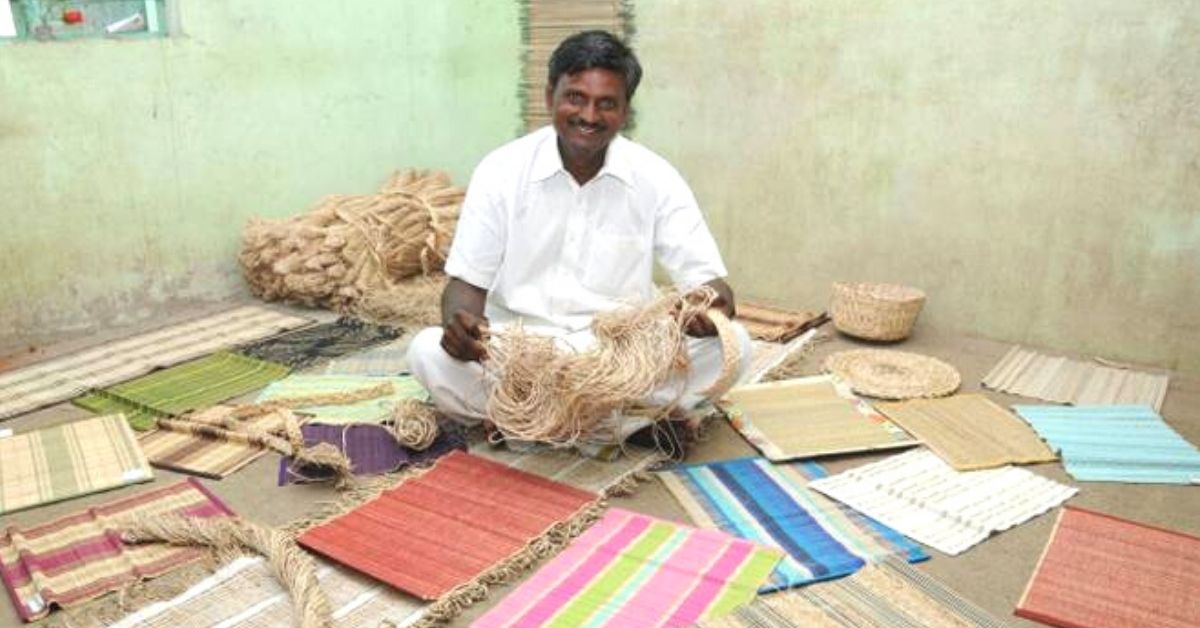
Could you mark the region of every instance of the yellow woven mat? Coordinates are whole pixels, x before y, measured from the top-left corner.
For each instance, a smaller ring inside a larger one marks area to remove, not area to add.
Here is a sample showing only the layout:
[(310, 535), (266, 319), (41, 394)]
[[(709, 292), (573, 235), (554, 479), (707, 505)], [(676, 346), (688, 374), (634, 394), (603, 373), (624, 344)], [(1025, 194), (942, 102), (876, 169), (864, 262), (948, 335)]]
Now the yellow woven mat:
[(967, 394), (939, 399), (924, 399), (893, 403), (877, 403), (876, 407), (893, 421), (918, 438), (950, 465), (961, 471), (998, 467), (1009, 464), (1036, 463), (1057, 460), (1056, 456), (1028, 425), (1017, 417), (981, 395)]
[(915, 445), (916, 441), (851, 393), (847, 387), (830, 376), (812, 377), (736, 387), (727, 396), (730, 402), (728, 409), (733, 426), (768, 458), (777, 461), (804, 457), (909, 446)]

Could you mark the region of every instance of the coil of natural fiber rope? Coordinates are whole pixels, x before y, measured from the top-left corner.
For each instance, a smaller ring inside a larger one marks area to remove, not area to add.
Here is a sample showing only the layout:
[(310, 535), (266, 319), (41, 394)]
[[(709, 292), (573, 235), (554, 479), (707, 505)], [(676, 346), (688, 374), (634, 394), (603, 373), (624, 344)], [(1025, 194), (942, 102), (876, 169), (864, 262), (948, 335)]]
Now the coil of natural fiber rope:
[(422, 451), (429, 448), (437, 437), (439, 432), (436, 415), (432, 407), (427, 403), (414, 399), (402, 399), (393, 409), (389, 431), (398, 443), (413, 450)]
[[(487, 403), (487, 416), (503, 436), (516, 439), (568, 445), (591, 433), (606, 418), (640, 403), (678, 371), (687, 369), (685, 331), (692, 320), (709, 311), (717, 293), (707, 286), (686, 293), (665, 295), (645, 306), (624, 308), (598, 314), (591, 324), (596, 343), (583, 352), (563, 351), (553, 338), (528, 333), (519, 325), (491, 334), (485, 368), (496, 383)], [(711, 399), (724, 393), (737, 377), (740, 355), (730, 322), (713, 309), (711, 317), (722, 339), (723, 370), (706, 394)], [(640, 408), (637, 414), (662, 420), (675, 405), (674, 401), (660, 408)]]
[(915, 353), (876, 349), (860, 349), (840, 352), (830, 355), (824, 363), (824, 369), (847, 383), (855, 393), (882, 399), (901, 400), (916, 398), (947, 396), (957, 390), (961, 382), (961, 376), (953, 366), (935, 358)]
[(319, 583), (314, 562), (296, 543), (291, 536), (284, 532), (235, 518), (194, 519), (178, 515), (164, 516), (140, 516), (124, 525), (123, 540), (133, 543), (159, 541), (177, 545), (200, 546), (210, 548), (219, 555), (236, 555), (248, 550), (260, 554), (266, 558), (276, 576), (291, 595), (294, 610), (301, 626), (305, 628), (323, 628), (332, 625), (332, 611), (327, 598)]
[(243, 231), (239, 264), (254, 294), (266, 300), (280, 300), (359, 314), (380, 322), (424, 324), (437, 324), (439, 317), (429, 315), (429, 305), (425, 305), (432, 294), (434, 307), (444, 279), (440, 274), (454, 233), (464, 190), (453, 185), (446, 173), (409, 170), (395, 173), (376, 195), (330, 195), (305, 214), (277, 220), (252, 219)]

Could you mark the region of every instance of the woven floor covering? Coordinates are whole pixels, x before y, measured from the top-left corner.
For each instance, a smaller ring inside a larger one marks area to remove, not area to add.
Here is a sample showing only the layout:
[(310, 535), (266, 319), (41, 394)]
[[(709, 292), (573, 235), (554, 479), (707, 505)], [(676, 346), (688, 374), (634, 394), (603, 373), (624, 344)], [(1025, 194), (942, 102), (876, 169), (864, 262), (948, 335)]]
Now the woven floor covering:
[(310, 323), (309, 319), (287, 315), (257, 306), (248, 306), (109, 343), (19, 369), (0, 374), (0, 419), (12, 416), (73, 398), (91, 389), (101, 388), (247, 341), (263, 337)]
[(250, 441), (245, 433), (271, 433), (281, 429), (283, 418), (277, 413), (265, 414), (240, 421), (238, 427), (241, 433), (225, 430), (227, 437), (196, 434), (183, 428), (193, 424), (206, 425), (221, 428), (224, 420), (233, 412), (234, 406), (217, 405), (172, 421), (163, 421), (157, 430), (141, 435), (138, 440), (152, 466), (213, 479), (221, 479), (241, 469), (267, 452), (266, 448)]
[(916, 437), (954, 468), (961, 471), (990, 468), (1013, 464), (1037, 463), (1055, 461), (1057, 457), (1025, 422), (979, 394), (964, 394), (941, 399), (923, 399), (894, 403), (877, 403), (875, 407), (901, 427)]
[(738, 300), (737, 304), (736, 321), (742, 324), (754, 339), (781, 343), (789, 341), (810, 329), (818, 326), (828, 320), (825, 314), (806, 311), (795, 311), (757, 303)]
[(20, 617), (28, 622), (49, 614), (52, 605), (67, 607), (79, 604), (143, 579), (150, 578), (203, 557), (204, 550), (156, 544), (123, 545), (116, 534), (123, 518), (178, 513), (186, 516), (205, 517), (232, 515), (231, 511), (197, 481), (190, 479), (75, 513), (51, 522), (26, 529), (6, 528), (0, 540), (0, 574)]
[(537, 446), (524, 451), (515, 451), (503, 445), (491, 445), (480, 440), (474, 440), (469, 444), (471, 453), (524, 472), (530, 473), (598, 494), (605, 494), (636, 478), (665, 459), (657, 450), (626, 446), (614, 459), (586, 457), (574, 451)]
[(1143, 372), (1093, 362), (1050, 356), (1017, 346), (1012, 348), (983, 379), (982, 385), (991, 389), (1044, 400), (1079, 405), (1149, 405), (1159, 412), (1169, 384), (1169, 375)]
[(608, 509), (603, 518), (474, 624), (478, 628), (551, 626), (565, 628), (579, 626), (690, 626), (700, 619), (723, 616), (754, 598), (755, 593), (781, 558), (780, 552), (713, 530), (696, 529), (621, 509)]
[[(332, 444), (345, 454), (350, 461), (353, 473), (357, 475), (373, 475), (394, 472), (410, 464), (426, 464), (453, 450), (466, 450), (467, 444), (463, 432), (451, 425), (443, 425), (438, 436), (430, 447), (422, 451), (411, 450), (398, 444), (386, 427), (370, 424), (336, 425), (310, 423), (301, 427), (306, 445), (310, 447), (322, 443)], [(333, 478), (332, 472), (324, 468), (296, 468), (290, 456), (280, 459), (278, 482), (280, 486), (293, 483), (329, 480)]]
[(898, 560), (891, 559), (875, 565), (869, 565), (850, 577), (778, 594), (760, 597), (721, 619), (702, 621), (698, 625), (703, 628), (1001, 628), (1010, 625), (975, 605), (930, 576)]
[(760, 592), (768, 592), (818, 581), (842, 577), (858, 570), (865, 564), (900, 555), (904, 560), (919, 561), (929, 558), (923, 549), (893, 530), (808, 488), (808, 481), (827, 476), (822, 466), (811, 462), (775, 465), (761, 458), (746, 458), (713, 463), (685, 465), (656, 474), (696, 524), (705, 528), (715, 528), (760, 544), (775, 547), (787, 553)]
[(840, 501), (916, 540), (949, 555), (956, 555), (987, 538), (991, 533), (1005, 530), (1028, 520), (1064, 502), (1078, 491), (1014, 466), (967, 472), (957, 472), (928, 450), (922, 449), (895, 456), (809, 483), (809, 487)]
[(1017, 605), (1016, 615), (1054, 626), (1086, 626), (1098, 628), (1148, 626), (1159, 628), (1180, 628), (1200, 626), (1200, 538), (1169, 530), (1144, 525), (1097, 512), (1068, 507), (1060, 513), (1054, 530), (1030, 581)]
[(394, 340), (400, 336), (401, 330), (390, 327), (376, 325), (345, 317), (334, 322), (316, 325), (290, 333), (280, 335), (247, 345), (239, 349), (240, 353), (263, 360), (283, 364), (294, 370), (306, 369), (324, 360), (335, 358)]
[(153, 473), (125, 419), (120, 414), (85, 419), (15, 435), (0, 436), (0, 513), (5, 513), (152, 480)]
[(743, 384), (755, 384), (760, 382), (774, 369), (785, 362), (791, 357), (803, 351), (815, 342), (819, 332), (817, 329), (811, 329), (784, 344), (764, 341), (753, 341), (753, 357)]
[(333, 360), (326, 366), (325, 373), (332, 375), (396, 376), (407, 373), (407, 354), (410, 338), (406, 337), (367, 350), (350, 354)]
[(473, 580), (524, 549), (526, 545), (546, 533), (552, 526), (568, 521), (598, 499), (597, 495), (520, 471), (462, 452), (453, 452), (438, 460), (431, 470), (382, 493), (378, 498), (302, 534), (297, 541), (306, 547), (421, 598), (432, 601)]
[(779, 461), (824, 455), (916, 446), (917, 441), (852, 394), (847, 387), (828, 375), (803, 378), (735, 387), (726, 397), (733, 403), (727, 408), (732, 426), (769, 459)]
[(76, 398), (74, 404), (97, 413), (123, 413), (134, 428), (141, 431), (153, 429), (156, 418), (175, 416), (212, 405), (250, 392), (286, 375), (289, 370), (285, 366), (223, 351)]
[(393, 409), (400, 400), (411, 398), (426, 399), (427, 393), (415, 379), (409, 376), (383, 377), (344, 375), (297, 374), (271, 383), (258, 395), (256, 401), (260, 403), (277, 399), (322, 394), (351, 392), (390, 382), (395, 390), (391, 395), (369, 399), (350, 404), (300, 407), (295, 411), (311, 416), (313, 421), (327, 424), (378, 423), (390, 417)]
[(1200, 451), (1166, 424), (1161, 417), (1148, 406), (1081, 406), (1077, 407), (1016, 405), (1014, 409), (1053, 447), (1061, 452), (1066, 470), (1075, 479), (1082, 481), (1138, 483), (1200, 484)]
[[(206, 628), (210, 626), (271, 628), (298, 625), (289, 595), (281, 586), (266, 562), (261, 557), (240, 557), (171, 600), (150, 605), (114, 624), (112, 628)], [(376, 628), (380, 626), (405, 626), (421, 618), (423, 606), (413, 599), (365, 577), (318, 561), (317, 577), (332, 607), (333, 626), (337, 628)]]

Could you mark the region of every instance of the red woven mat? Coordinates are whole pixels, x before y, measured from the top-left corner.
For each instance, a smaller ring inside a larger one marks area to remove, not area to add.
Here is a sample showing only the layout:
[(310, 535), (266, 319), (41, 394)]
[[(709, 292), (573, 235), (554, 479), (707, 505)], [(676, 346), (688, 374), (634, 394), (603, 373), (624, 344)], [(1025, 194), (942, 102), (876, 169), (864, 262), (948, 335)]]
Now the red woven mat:
[(1192, 628), (1200, 625), (1200, 538), (1172, 531), (1140, 524), (1104, 514), (1067, 506), (1060, 514), (1054, 531), (1016, 610), (1018, 616), (1055, 626)]
[(431, 470), (381, 494), (378, 498), (324, 524), (312, 528), (299, 537), (300, 544), (345, 565), (426, 600), (436, 599), (460, 584), (467, 583), (505, 559), (513, 556), (556, 524), (569, 519), (600, 496), (475, 456), (456, 451), (440, 459)]

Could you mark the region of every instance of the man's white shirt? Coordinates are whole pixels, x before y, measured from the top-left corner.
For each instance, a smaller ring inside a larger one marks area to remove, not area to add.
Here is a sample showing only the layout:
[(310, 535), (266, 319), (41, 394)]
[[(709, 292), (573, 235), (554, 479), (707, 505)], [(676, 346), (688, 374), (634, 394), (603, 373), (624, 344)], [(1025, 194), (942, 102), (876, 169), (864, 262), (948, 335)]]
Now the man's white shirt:
[(678, 288), (687, 289), (728, 274), (690, 188), (670, 164), (643, 146), (618, 135), (609, 145), (602, 170), (581, 187), (563, 167), (554, 128), (547, 126), (496, 149), (481, 161), (470, 180), (445, 272), (489, 292), (485, 316), (497, 324), (521, 318), (527, 324), (573, 331), (587, 328), (595, 314), (626, 304), (638, 304), (654, 297), (653, 264), (656, 258)]

